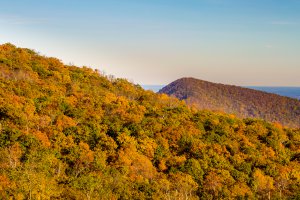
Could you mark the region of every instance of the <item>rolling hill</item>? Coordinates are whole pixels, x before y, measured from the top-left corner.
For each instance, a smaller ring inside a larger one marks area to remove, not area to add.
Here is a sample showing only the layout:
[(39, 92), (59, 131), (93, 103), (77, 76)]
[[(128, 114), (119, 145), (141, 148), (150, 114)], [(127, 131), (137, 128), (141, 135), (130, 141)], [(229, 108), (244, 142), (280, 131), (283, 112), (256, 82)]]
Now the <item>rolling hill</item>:
[(243, 118), (259, 118), (274, 122), (278, 122), (286, 126), (295, 127), (300, 127), (300, 102), (299, 100), (281, 96), (278, 95), (241, 87), (236, 86), (213, 83), (193, 78), (182, 78), (171, 83), (160, 90), (159, 93), (164, 93), (186, 101), (189, 105), (193, 105), (199, 109), (205, 109), (218, 111), (222, 111), (227, 113), (231, 113)]

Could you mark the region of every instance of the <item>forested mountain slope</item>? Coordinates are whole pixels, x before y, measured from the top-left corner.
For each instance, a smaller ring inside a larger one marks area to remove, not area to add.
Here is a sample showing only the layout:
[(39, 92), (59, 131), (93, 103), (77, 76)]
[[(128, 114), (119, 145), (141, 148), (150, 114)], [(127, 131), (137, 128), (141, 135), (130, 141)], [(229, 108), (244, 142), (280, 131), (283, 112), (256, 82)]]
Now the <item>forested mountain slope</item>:
[(282, 126), (255, 119), (239, 119), (234, 116), (215, 112), (201, 111), (188, 107), (184, 102), (168, 96), (147, 91), (122, 79), (107, 78), (96, 71), (85, 67), (81, 68), (63, 65), (58, 59), (41, 56), (29, 49), (17, 48), (10, 44), (0, 45), (0, 199), (175, 199), (300, 199), (300, 130), (283, 128)]
[(299, 100), (281, 96), (278, 95), (241, 87), (214, 83), (209, 82), (193, 78), (183, 78), (175, 81), (166, 86), (159, 91), (161, 93), (165, 93), (186, 101), (189, 105), (193, 105), (200, 109), (204, 109), (222, 111), (235, 114), (239, 117), (251, 117), (264, 119), (268, 121), (277, 122), (290, 127), (300, 127), (300, 102)]

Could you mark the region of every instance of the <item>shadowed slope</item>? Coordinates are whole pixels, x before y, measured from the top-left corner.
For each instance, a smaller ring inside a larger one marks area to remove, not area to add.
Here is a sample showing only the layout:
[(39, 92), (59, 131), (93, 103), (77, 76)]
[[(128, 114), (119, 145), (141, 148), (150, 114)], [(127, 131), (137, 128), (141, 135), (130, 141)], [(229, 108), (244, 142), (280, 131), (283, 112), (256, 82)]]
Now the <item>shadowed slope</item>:
[(200, 109), (218, 110), (228, 113), (233, 113), (240, 117), (250, 117), (261, 118), (270, 121), (283, 123), (281, 124), (294, 127), (300, 127), (300, 101), (298, 100), (273, 94), (236, 86), (218, 84), (192, 78), (182, 78), (171, 83), (160, 90), (159, 92), (174, 96), (182, 100), (185, 100), (188, 104), (193, 105)]

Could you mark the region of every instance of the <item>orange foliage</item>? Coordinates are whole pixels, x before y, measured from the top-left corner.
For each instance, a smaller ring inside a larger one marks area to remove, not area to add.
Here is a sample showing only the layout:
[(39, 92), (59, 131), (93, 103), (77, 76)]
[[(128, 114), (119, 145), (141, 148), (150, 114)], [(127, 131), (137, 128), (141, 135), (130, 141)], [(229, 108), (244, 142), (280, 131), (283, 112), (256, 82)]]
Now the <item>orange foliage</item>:
[(71, 118), (67, 116), (63, 115), (61, 115), (57, 118), (56, 125), (59, 130), (63, 130), (64, 129), (72, 126), (76, 126), (77, 123)]
[(50, 147), (51, 144), (49, 140), (47, 135), (46, 134), (42, 132), (37, 130), (38, 131), (34, 131), (33, 134), (42, 144), (42, 145), (46, 147)]

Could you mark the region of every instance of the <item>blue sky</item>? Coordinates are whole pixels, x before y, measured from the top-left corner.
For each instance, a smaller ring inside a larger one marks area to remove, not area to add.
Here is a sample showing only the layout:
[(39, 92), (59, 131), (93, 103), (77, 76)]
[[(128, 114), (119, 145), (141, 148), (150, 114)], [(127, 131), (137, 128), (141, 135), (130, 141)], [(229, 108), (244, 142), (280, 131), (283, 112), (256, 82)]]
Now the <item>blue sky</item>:
[(33, 0), (16, 0), (6, 1), (0, 0), (0, 43), (10, 42), (18, 46), (34, 49), (44, 55), (58, 57), (66, 64), (71, 63), (80, 66), (84, 65), (99, 69), (117, 77), (124, 77), (136, 83), (143, 84), (166, 84), (176, 79), (187, 76), (215, 82), (239, 85), (292, 86), (300, 86), (300, 0), (108, 0), (104, 1), (100, 0), (45, 0), (41, 1)]

